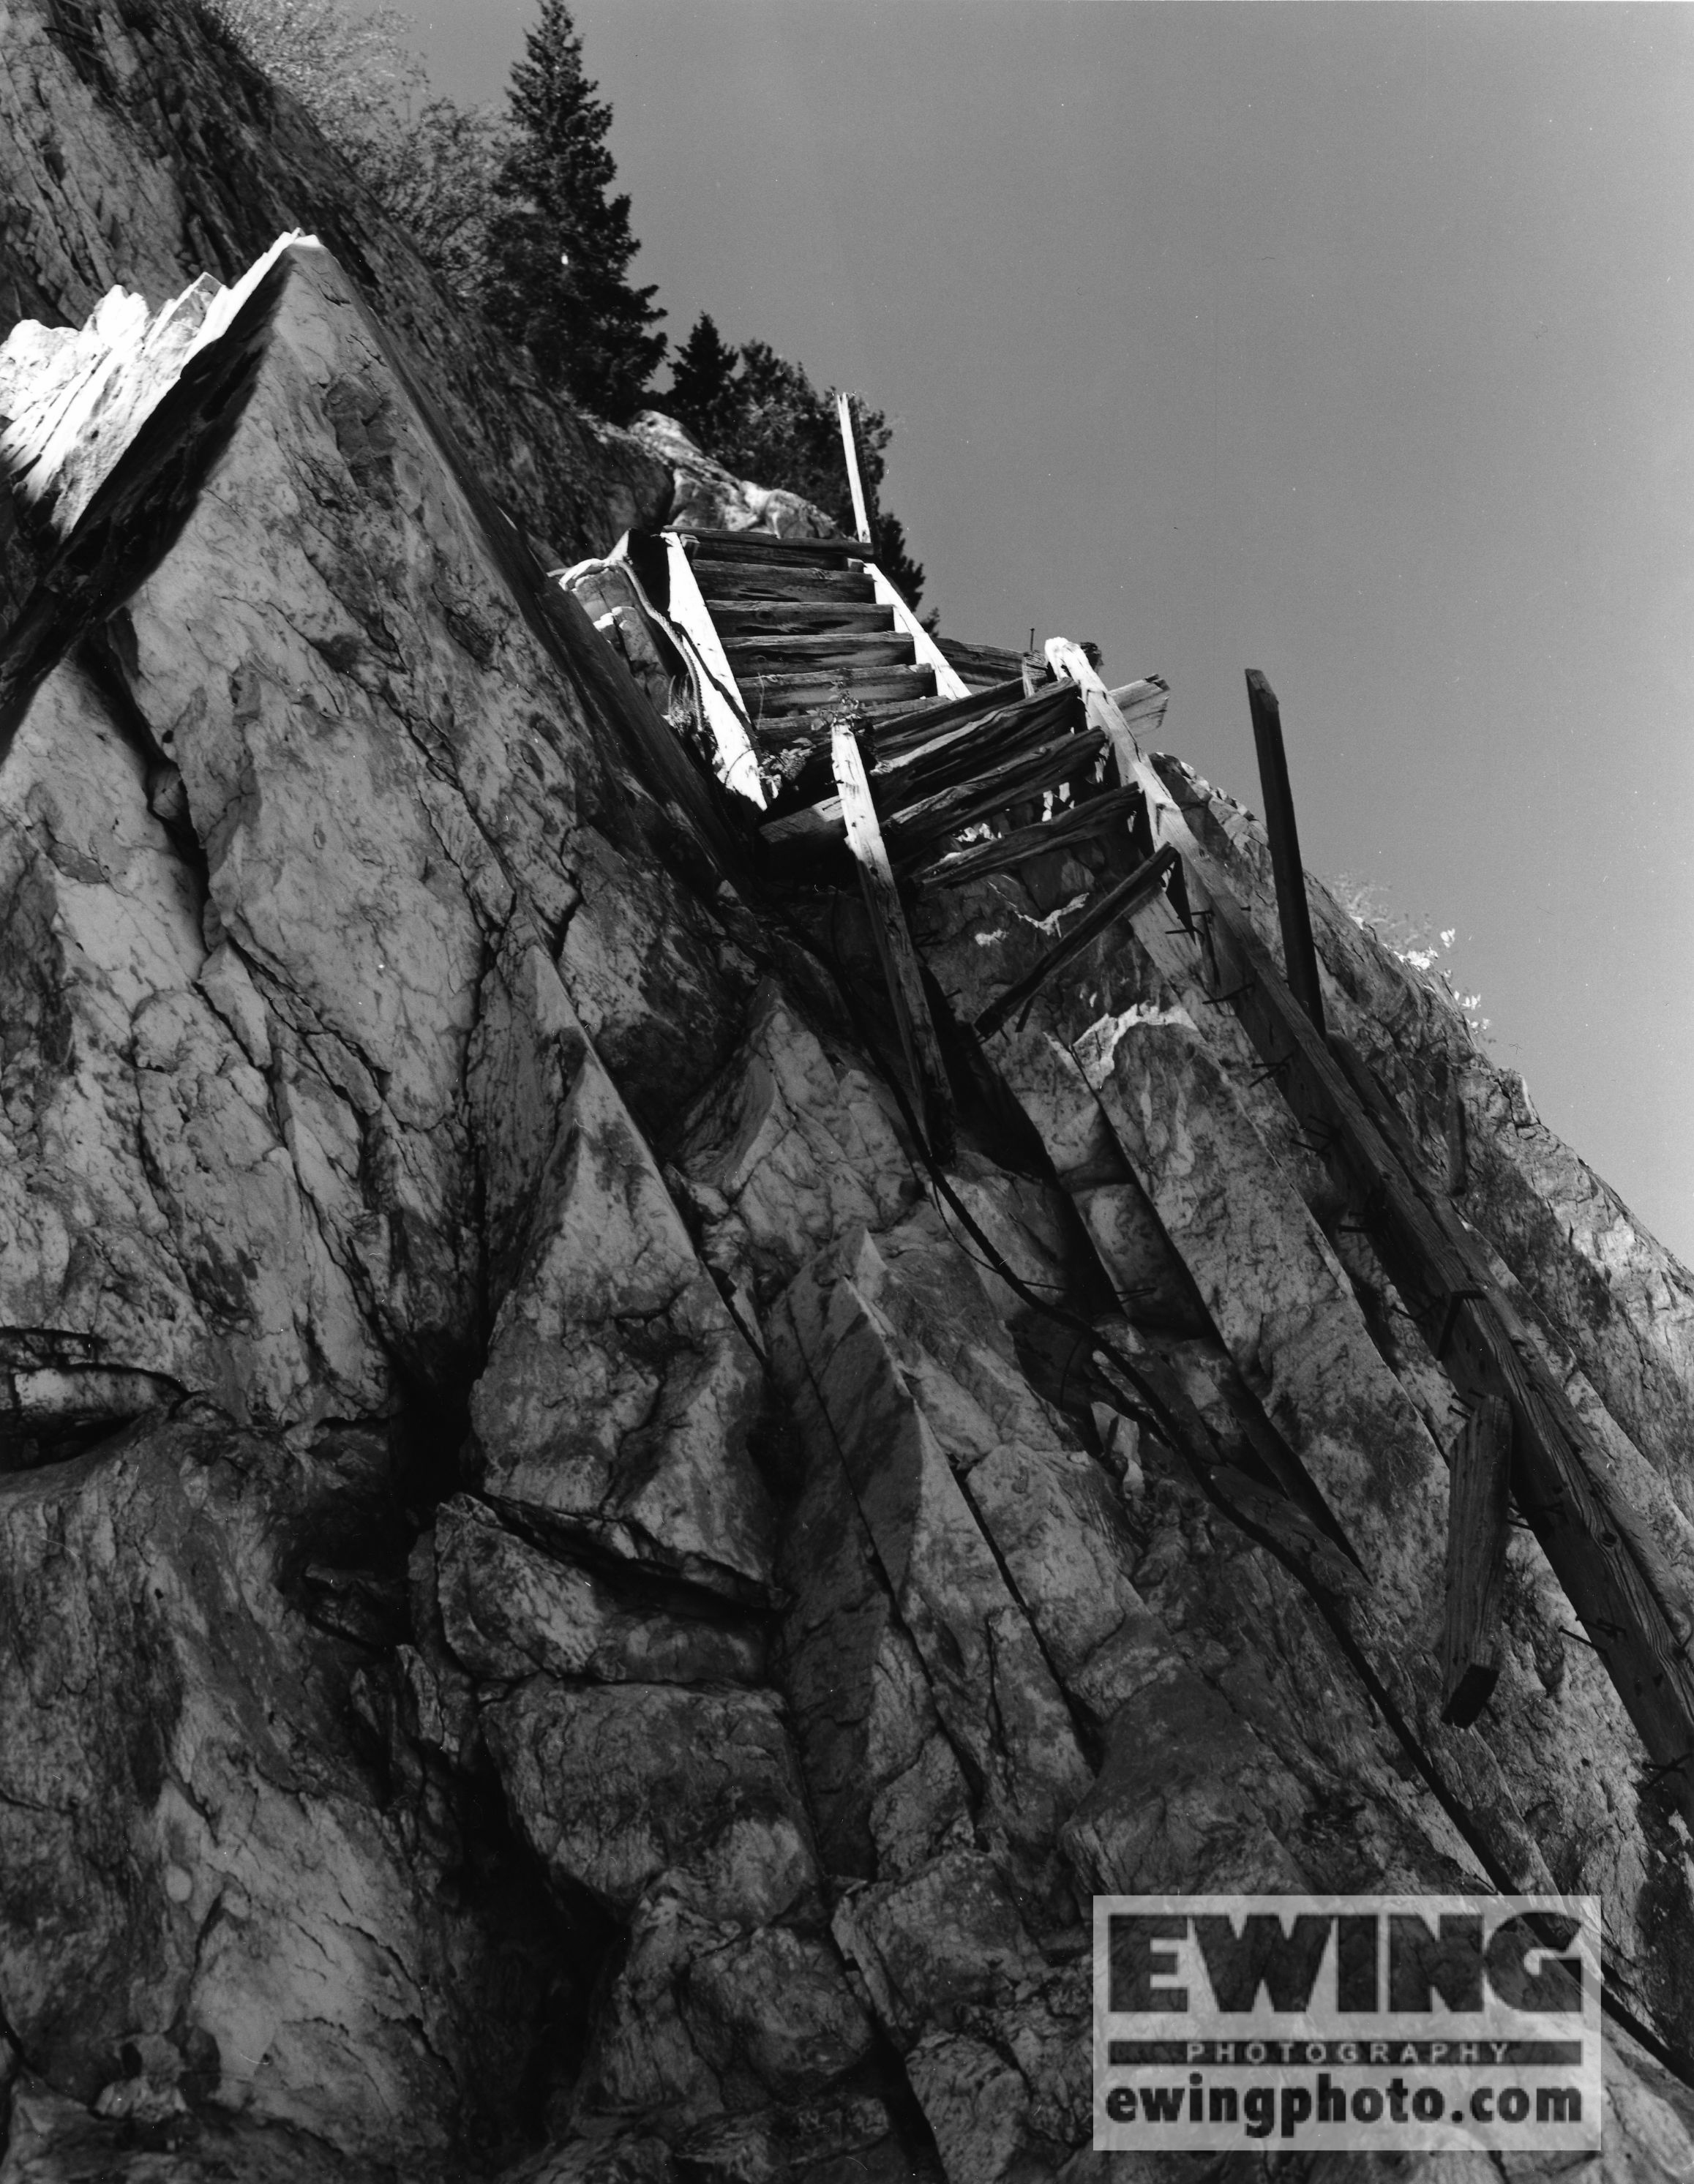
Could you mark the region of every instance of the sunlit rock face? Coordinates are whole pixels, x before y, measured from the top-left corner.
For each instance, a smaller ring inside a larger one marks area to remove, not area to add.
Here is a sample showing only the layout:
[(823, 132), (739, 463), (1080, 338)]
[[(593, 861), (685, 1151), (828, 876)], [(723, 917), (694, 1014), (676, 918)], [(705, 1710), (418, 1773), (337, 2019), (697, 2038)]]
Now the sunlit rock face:
[[(984, 1047), (942, 1187), (911, 1134), (857, 898), (843, 896), (817, 945), (751, 870), (738, 827), (635, 677), (517, 531), (384, 319), (380, 280), (292, 232), (226, 287), (140, 260), (81, 326), (25, 323), (0, 351), (1, 442), (38, 571), (0, 656), (0, 2011), (5, 2184), (504, 2178), (534, 2184), (1029, 2184), (1144, 2177), (1146, 2164), (1091, 2153), (1089, 1900), (1098, 1892), (1567, 1887), (1604, 1897), (1615, 1990), (1654, 2039), (1686, 2048), (1694, 2008), (1686, 1836), (1530, 1533), (1512, 1535), (1502, 1681), (1477, 1730), (1442, 1726), (1435, 1657), (1455, 1398), (1233, 1018), (1115, 928)], [(1673, 1567), (1691, 1568), (1683, 1275), (1534, 1115), (1415, 973), (1318, 903), (1326, 1000), (1432, 1157), (1464, 1106), (1465, 1204)], [(912, 918), (938, 989), (963, 1023), (1047, 949), (1076, 905), (1037, 870), (925, 895)], [(1633, 2184), (1689, 2173), (1690, 2094), (1624, 2031), (1613, 2032), (1602, 2171)], [(1093, 1355), (1097, 1339), (1173, 1388), (1257, 1521), (1243, 1529)], [(1246, 814), (1172, 766), (1169, 777), (1273, 941), (1263, 841)], [(88, 130), (115, 95), (21, 10), (20, 51)], [(83, 52), (153, 53), (184, 33), (135, 5)], [(1323, 2183), (1427, 2165), (1290, 2156)]]
[(671, 477), (671, 522), (683, 530), (762, 530), (788, 539), (835, 536), (836, 526), (820, 509), (794, 493), (737, 478), (721, 461), (705, 453), (679, 421), (655, 410), (639, 412), (630, 427), (631, 436), (648, 454), (667, 468)]
[[(458, 308), (424, 265), (405, 232), (380, 210), (295, 100), (258, 75), (194, 7), (164, 0), (8, 0), (0, 42), (0, 340), (22, 319), (59, 334), (78, 326), (120, 285), (156, 309), (203, 275), (232, 286), (279, 234), (295, 227), (318, 233), (360, 286), (426, 398), (519, 523), (563, 561), (601, 549), (633, 521), (660, 519), (668, 505), (671, 473), (627, 434), (582, 417), (527, 374), (475, 316)], [(20, 600), (36, 568), (36, 549), (9, 505), (0, 505), (0, 624)], [(0, 420), (12, 415), (0, 382)]]

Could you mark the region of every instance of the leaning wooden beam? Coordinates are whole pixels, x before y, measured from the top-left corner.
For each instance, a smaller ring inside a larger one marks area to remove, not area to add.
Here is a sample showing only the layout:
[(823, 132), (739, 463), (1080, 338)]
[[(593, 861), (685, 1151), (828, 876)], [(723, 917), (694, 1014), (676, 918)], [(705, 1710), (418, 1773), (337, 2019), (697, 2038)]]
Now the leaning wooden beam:
[[(1650, 1756), (1674, 1785), (1686, 1818), (1694, 1821), (1694, 1610), (1643, 1520), (1612, 1484), (1607, 1463), (1492, 1272), (1485, 1248), (1410, 1153), (1398, 1156), (1342, 1062), (1292, 994), (1218, 865), (1203, 850), (1153, 768), (1138, 754), (1134, 763), (1159, 838), (1180, 851), (1211, 963), (1207, 982), (1216, 999), (1229, 1000), (1299, 1121), (1318, 1143), (1365, 1219), (1392, 1281), (1458, 1390), (1474, 1401), (1494, 1396), (1507, 1402), (1513, 1421), (1515, 1484), (1519, 1506), (1608, 1670)], [(1157, 963), (1191, 944), (1171, 938), (1162, 915), (1140, 913), (1136, 933)]]
[(1245, 677), (1261, 780), (1288, 983), (1293, 993), (1321, 1032), (1325, 1025), (1316, 954), (1277, 697), (1261, 671), (1248, 669)]
[(953, 1117), (947, 1075), (924, 989), (919, 961), (908, 930), (855, 734), (850, 723), (839, 722), (833, 731), (832, 754), (849, 845), (857, 861), (865, 903), (881, 961), (908, 1072), (933, 1152), (950, 1147)]
[(850, 396), (844, 391), (838, 391), (838, 412), (857, 538), (869, 545), (873, 537), (866, 487), (863, 480), (856, 426)]
[(762, 809), (766, 805), (756, 754), (750, 736), (748, 712), (682, 541), (675, 532), (665, 532), (669, 584), (667, 621), (686, 644), (696, 671), (695, 680), (716, 749), (722, 777), (726, 783)]
[(974, 1021), (978, 1037), (986, 1038), (1000, 1027), (1021, 1006), (1032, 1000), (1042, 984), (1120, 917), (1134, 914), (1162, 891), (1167, 875), (1178, 861), (1176, 850), (1167, 846), (1102, 896), (1031, 970), (994, 1000)]
[(1502, 1660), (1502, 1606), (1508, 1535), (1513, 1422), (1510, 1408), (1500, 1397), (1482, 1398), (1454, 1451), (1450, 1491), (1445, 1608), (1440, 1653), (1445, 1721), (1461, 1728), (1471, 1726), (1485, 1707), (1497, 1681)]

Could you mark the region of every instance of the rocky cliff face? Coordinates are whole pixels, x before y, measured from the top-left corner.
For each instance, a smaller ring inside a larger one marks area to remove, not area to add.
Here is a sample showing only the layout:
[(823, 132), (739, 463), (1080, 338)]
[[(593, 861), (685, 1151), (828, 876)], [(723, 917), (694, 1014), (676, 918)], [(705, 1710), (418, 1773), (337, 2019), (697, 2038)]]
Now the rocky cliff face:
[[(5, 2181), (496, 2176), (538, 2184), (1105, 2180), (1150, 2164), (1089, 2151), (1089, 1897), (1098, 1891), (1557, 1886), (1605, 1897), (1615, 1989), (1653, 2051), (1611, 2029), (1604, 2168), (1645, 2184), (1694, 2164), (1688, 1835), (1529, 1533), (1513, 1533), (1502, 1685), (1477, 1730), (1443, 1727), (1434, 1659), (1455, 1399), (1232, 1020), (1120, 925), (1045, 986), (1026, 1021), (961, 1054), (959, 1144), (939, 1180), (908, 1123), (856, 897), (762, 883), (730, 809), (485, 490), (491, 439), (466, 447), (361, 267), (295, 239), (227, 292), (103, 305), (90, 327), (20, 330), (0, 358), (0, 393), (39, 573), (0, 655), (0, 1998)], [(1464, 1201), (1672, 1564), (1694, 1572), (1690, 1285), (1419, 981), (1315, 894), (1327, 1002), (1433, 1160), (1463, 1128)], [(917, 934), (960, 1023), (1034, 962), (1101, 874), (1061, 855), (923, 898)], [(1091, 1351), (1090, 1325), (1164, 1376), (1259, 1521), (1244, 1531)], [(70, 29), (27, 14), (0, 83), (37, 50), (102, 113), (98, 52), (156, 53), (188, 32), (131, 4), (65, 76)], [(1240, 809), (1166, 760), (1165, 777), (1273, 938), (1263, 837)], [(1283, 2156), (1326, 2184), (1379, 2164)]]
[[(205, 273), (232, 284), (281, 232), (298, 227), (321, 237), (404, 350), (418, 389), (504, 505), (561, 562), (600, 549), (632, 521), (660, 518), (669, 507), (670, 472), (631, 436), (586, 421), (518, 370), (504, 346), (452, 303), (398, 228), (374, 205), (297, 103), (255, 72), (189, 0), (9, 0), (0, 22), (0, 338), (22, 318), (58, 328), (81, 323), (114, 286), (136, 290), (156, 306)], [(35, 554), (8, 506), (0, 506), (0, 623), (36, 574)]]

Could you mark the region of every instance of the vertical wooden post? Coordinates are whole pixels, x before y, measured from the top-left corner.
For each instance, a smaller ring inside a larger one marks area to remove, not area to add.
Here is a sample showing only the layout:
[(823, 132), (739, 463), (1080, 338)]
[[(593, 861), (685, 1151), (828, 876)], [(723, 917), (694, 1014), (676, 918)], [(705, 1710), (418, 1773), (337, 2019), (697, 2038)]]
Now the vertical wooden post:
[(838, 410), (846, 466), (854, 511), (856, 537), (874, 550), (874, 535), (867, 490), (863, 477), (856, 426), (850, 396), (844, 390), (838, 392)]
[(1245, 677), (1258, 760), (1289, 988), (1320, 1033), (1325, 1028), (1317, 961), (1277, 699), (1262, 672), (1248, 669)]
[(862, 892), (883, 968), (911, 1085), (932, 1150), (940, 1156), (951, 1149), (952, 1112), (945, 1066), (923, 988), (921, 967), (905, 918), (855, 731), (850, 723), (837, 722), (833, 731), (832, 755), (848, 843), (858, 863)]
[(1502, 1398), (1488, 1395), (1480, 1400), (1459, 1441), (1451, 1473), (1445, 1607), (1440, 1652), (1444, 1720), (1459, 1728), (1472, 1725), (1485, 1706), (1498, 1679), (1502, 1658), (1501, 1609), (1507, 1540), (1513, 1429), (1513, 1412)]

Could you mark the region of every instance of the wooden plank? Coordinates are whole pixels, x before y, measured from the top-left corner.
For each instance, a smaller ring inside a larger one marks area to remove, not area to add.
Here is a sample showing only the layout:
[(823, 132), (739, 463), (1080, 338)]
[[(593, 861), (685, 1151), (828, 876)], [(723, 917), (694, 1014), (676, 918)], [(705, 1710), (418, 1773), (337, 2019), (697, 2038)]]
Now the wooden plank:
[(1108, 833), (1122, 833), (1132, 807), (1140, 805), (1140, 791), (1118, 789), (1072, 806), (1061, 814), (962, 851), (955, 852), (921, 873), (925, 889), (960, 884), (1022, 865), (1035, 857), (1051, 854), (1076, 842)]
[(1082, 722), (1073, 691), (1063, 690), (1058, 703), (1027, 701), (939, 733), (923, 742), (903, 738), (903, 748), (884, 749), (877, 760), (879, 804), (886, 814), (898, 803), (903, 809), (945, 789), (987, 780), (993, 769), (1028, 755), (1081, 729)]
[(693, 552), (704, 560), (754, 560), (777, 566), (839, 566), (862, 556), (864, 542), (857, 538), (785, 538), (760, 530), (683, 530), (682, 533)]
[(715, 604), (722, 599), (829, 600), (874, 603), (875, 588), (870, 577), (856, 565), (844, 568), (701, 560), (693, 566), (704, 596)]
[[(984, 749), (989, 760), (1002, 753), (1001, 732), (1007, 727), (1029, 727), (1039, 739), (1042, 722), (1050, 728), (1060, 709), (1052, 705), (995, 704), (990, 698), (1001, 694), (984, 694), (961, 703), (926, 705), (911, 714), (912, 727), (903, 725), (876, 738), (878, 756), (872, 770), (884, 806), (911, 802), (915, 794), (928, 794), (928, 768), (936, 761), (956, 763), (967, 777), (983, 771)], [(810, 838), (821, 844), (845, 838), (839, 795), (766, 823), (761, 831), (766, 841), (777, 846)]]
[(1170, 699), (1169, 687), (1163, 677), (1156, 676), (1111, 689), (1108, 694), (1139, 744), (1159, 734)]
[[(1021, 683), (1008, 683), (972, 694), (966, 699), (933, 705), (911, 722), (877, 738), (876, 749), (878, 770), (883, 772), (922, 755), (930, 742), (960, 724), (968, 724), (974, 733), (985, 738), (997, 735), (1002, 724), (1030, 723), (1045, 719), (1056, 722), (1062, 711), (1063, 694), (1049, 684), (1033, 702), (1023, 691)], [(1077, 707), (1077, 721), (1080, 726), (1080, 708)]]
[[(1290, 993), (1220, 869), (1201, 848), (1153, 769), (1142, 760), (1139, 771), (1159, 837), (1179, 848), (1208, 939), (1211, 990), (1230, 1001), (1296, 1117), (1318, 1142), (1362, 1216), (1401, 1297), (1462, 1395), (1502, 1397), (1512, 1411), (1519, 1504), (1653, 1760), (1666, 1772), (1686, 1819), (1694, 1819), (1694, 1670), (1689, 1661), (1694, 1611), (1642, 1519), (1614, 1488), (1605, 1462), (1491, 1270), (1482, 1247), (1412, 1154), (1397, 1155), (1360, 1089), (1368, 1074), (1340, 1040), (1327, 1043)], [(1173, 939), (1157, 911), (1137, 915), (1136, 933), (1157, 963), (1190, 944)]]
[(966, 682), (974, 687), (997, 683), (1021, 675), (1021, 658), (1015, 649), (965, 643), (940, 635), (935, 640), (948, 661)]
[(1493, 1693), (1503, 1658), (1502, 1608), (1508, 1534), (1513, 1421), (1509, 1407), (1501, 1397), (1486, 1396), (1479, 1401), (1453, 1454), (1450, 1489), (1445, 1610), (1440, 1654), (1444, 1702), (1442, 1719), (1458, 1728), (1468, 1727), (1478, 1719)]
[(952, 1116), (947, 1073), (923, 987), (920, 966), (907, 927), (856, 737), (850, 723), (837, 723), (832, 736), (832, 755), (849, 845), (858, 864), (863, 894), (900, 1034), (907, 1072), (933, 1150), (950, 1145)]
[(718, 771), (725, 783), (762, 810), (767, 807), (753, 742), (749, 711), (677, 533), (665, 535), (669, 589), (667, 624), (688, 654), (718, 758)]
[(890, 822), (890, 849), (902, 871), (919, 863), (935, 842), (1070, 781), (1097, 763), (1105, 747), (1103, 737), (1085, 733), (1058, 738), (972, 780), (930, 797)]
[(1251, 668), (1245, 674), (1273, 867), (1287, 978), (1290, 988), (1320, 1032), (1325, 1028), (1322, 994), (1278, 700), (1264, 675)]
[(856, 422), (850, 396), (844, 390), (838, 392), (838, 415), (858, 539), (869, 546), (874, 537), (868, 499), (861, 466)]
[(1121, 786), (1130, 786), (1141, 755), (1132, 733), (1103, 681), (1079, 645), (1062, 637), (1048, 640), (1045, 648), (1045, 658), (1056, 675), (1075, 682), (1082, 691), (1089, 724), (1108, 738)]
[(1167, 877), (1177, 862), (1177, 852), (1167, 845), (1101, 898), (1034, 967), (980, 1012), (974, 1022), (978, 1038), (986, 1039), (1008, 1020), (1016, 1010), (1032, 1000), (1042, 984), (1118, 919), (1139, 910), (1162, 890)]
[(803, 671), (819, 663), (852, 665), (912, 664), (912, 648), (905, 636), (898, 632), (831, 630), (818, 632), (784, 632), (755, 634), (742, 632), (728, 638), (726, 648), (733, 662), (756, 672), (790, 664), (796, 671)]
[(891, 613), (873, 601), (840, 601), (824, 598), (794, 600), (773, 599), (753, 600), (716, 600), (712, 607), (715, 622), (727, 644), (739, 633), (773, 633), (785, 630), (822, 632), (831, 630), (861, 630), (883, 633), (893, 631)]
[(839, 667), (808, 673), (749, 674), (741, 678), (745, 698), (755, 727), (761, 716), (807, 712), (847, 700), (871, 702), (930, 694), (928, 671), (912, 667), (886, 666), (863, 668)]

